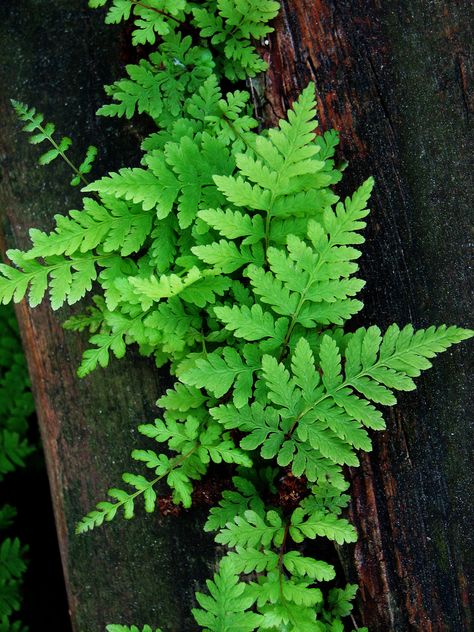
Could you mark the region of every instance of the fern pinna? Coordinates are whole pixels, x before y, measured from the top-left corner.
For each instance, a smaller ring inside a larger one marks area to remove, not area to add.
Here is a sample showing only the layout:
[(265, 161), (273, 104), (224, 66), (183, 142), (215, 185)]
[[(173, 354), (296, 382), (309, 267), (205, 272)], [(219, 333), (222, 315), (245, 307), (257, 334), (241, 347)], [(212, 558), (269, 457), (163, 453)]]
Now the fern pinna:
[[(471, 331), (443, 325), (418, 331), (393, 325), (383, 333), (376, 325), (352, 331), (344, 325), (364, 304), (357, 298), (365, 283), (356, 276), (373, 181), (371, 177), (344, 201), (333, 190), (343, 175), (334, 162), (337, 133), (317, 134), (314, 86), (307, 86), (277, 128), (256, 133), (247, 91), (222, 92), (220, 79), (237, 80), (265, 69), (250, 40), (267, 34), (277, 3), (252, 0), (189, 2), (113, 0), (106, 19), (112, 23), (133, 16), (135, 43), (159, 41), (158, 51), (137, 65), (127, 67), (127, 77), (106, 89), (113, 101), (98, 112), (105, 116), (132, 116), (136, 111), (150, 116), (158, 129), (144, 140), (141, 166), (123, 168), (85, 186), (83, 208), (56, 218), (56, 228), (49, 234), (32, 229), (30, 251), (9, 251), (13, 266), (1, 266), (0, 299), (20, 301), (27, 292), (31, 306), (40, 303), (48, 288), (53, 309), (77, 302), (94, 287), (93, 305), (65, 323), (70, 330), (90, 330), (92, 347), (85, 352), (79, 375), (107, 365), (111, 354), (120, 359), (132, 343), (175, 376), (176, 385), (157, 401), (163, 413), (155, 423), (140, 426), (144, 445), (132, 453), (143, 472), (123, 474), (124, 488), (111, 488), (107, 499), (81, 520), (76, 530), (82, 534), (121, 514), (132, 519), (136, 502), (143, 500), (146, 512), (154, 512), (160, 483), (167, 482), (175, 503), (190, 507), (194, 482), (204, 478), (211, 463), (231, 464), (233, 485), (211, 511), (205, 527), (227, 551), (205, 593), (196, 593), (195, 621), (204, 631), (342, 632), (342, 619), (351, 613), (356, 586), (323, 588), (337, 576), (333, 564), (309, 556), (302, 542), (322, 538), (340, 544), (356, 541), (356, 529), (341, 515), (349, 500), (343, 466), (358, 466), (357, 451), (371, 449), (370, 431), (386, 427), (379, 406), (395, 405), (395, 391), (415, 389), (414, 380), (436, 354), (473, 335)], [(295, 503), (278, 503), (279, 485), (289, 477), (301, 487)], [(35, 113), (16, 103), (19, 116), (29, 124)], [(194, 32), (183, 36), (181, 26), (185, 20)], [(109, 632), (139, 629), (110, 625)], [(92, 6), (104, 6), (107, 0), (92, 0)]]

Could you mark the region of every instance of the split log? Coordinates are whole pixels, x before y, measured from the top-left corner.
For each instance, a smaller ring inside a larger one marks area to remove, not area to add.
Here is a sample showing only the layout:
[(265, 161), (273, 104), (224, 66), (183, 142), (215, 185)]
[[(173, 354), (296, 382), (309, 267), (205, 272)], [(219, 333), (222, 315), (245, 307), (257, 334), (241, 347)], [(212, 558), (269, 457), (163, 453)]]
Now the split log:
[[(362, 295), (366, 306), (357, 325), (413, 322), (418, 327), (445, 322), (472, 327), (472, 286), (469, 279), (470, 245), (472, 230), (472, 120), (474, 101), (472, 82), (473, 7), (467, 0), (400, 0), (392, 3), (375, 0), (284, 0), (274, 34), (261, 46), (271, 69), (253, 88), (260, 113), (273, 125), (311, 79), (317, 87), (321, 129), (335, 128), (341, 131), (340, 157), (349, 161), (341, 192), (349, 193), (370, 174), (377, 179), (362, 263), (362, 277), (369, 281)], [(388, 415), (388, 431), (376, 437), (372, 455), (362, 457), (362, 468), (351, 471), (352, 517), (361, 537), (353, 552), (343, 552), (350, 577), (360, 585), (360, 620), (374, 632), (456, 632), (472, 630), (474, 605), (467, 588), (474, 585), (473, 498), (474, 462), (472, 458), (473, 412), (468, 362), (473, 343), (462, 345), (436, 361), (433, 370), (418, 380), (419, 390), (399, 397), (399, 407)]]

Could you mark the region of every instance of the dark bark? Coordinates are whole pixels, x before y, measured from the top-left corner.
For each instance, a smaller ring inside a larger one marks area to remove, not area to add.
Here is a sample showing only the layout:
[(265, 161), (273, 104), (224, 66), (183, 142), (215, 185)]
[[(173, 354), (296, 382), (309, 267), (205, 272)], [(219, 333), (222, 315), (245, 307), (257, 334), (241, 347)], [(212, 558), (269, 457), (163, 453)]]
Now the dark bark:
[[(363, 295), (366, 307), (357, 324), (413, 323), (418, 327), (445, 322), (470, 325), (469, 244), (472, 221), (472, 83), (472, 4), (466, 1), (418, 0), (383, 2), (376, 0), (283, 0), (283, 12), (276, 22), (276, 31), (262, 47), (270, 63), (270, 71), (255, 87), (255, 99), (268, 122), (275, 122), (310, 79), (317, 85), (321, 127), (341, 130), (341, 156), (350, 161), (342, 191), (349, 192), (371, 173), (377, 180), (362, 266), (363, 277), (369, 281)], [(388, 415), (388, 431), (376, 437), (373, 454), (362, 458), (362, 468), (351, 472), (353, 502), (350, 512), (361, 537), (353, 552), (345, 549), (343, 553), (350, 576), (360, 584), (360, 619), (374, 631), (472, 631), (473, 604), (468, 592), (474, 581), (472, 486), (474, 467), (472, 456), (473, 421), (468, 365), (470, 345), (464, 344), (436, 361), (433, 370), (418, 381), (419, 391), (399, 398), (399, 407)]]
[[(31, 311), (23, 302), (17, 310), (28, 359), (46, 457), (73, 626), (76, 632), (103, 632), (107, 623), (165, 625), (176, 632), (196, 629), (190, 611), (197, 582), (210, 575), (210, 563), (214, 558), (212, 539), (202, 533), (203, 513), (195, 511), (176, 517), (145, 516), (143, 510), (135, 520), (126, 523), (121, 517), (88, 535), (74, 536), (75, 523), (102, 498), (109, 486), (120, 485), (123, 470), (138, 471), (128, 456), (137, 445), (137, 425), (158, 415), (154, 403), (167, 385), (166, 377), (160, 376), (151, 361), (132, 355), (80, 381), (74, 374), (86, 342), (85, 337), (61, 329), (68, 310), (53, 313), (46, 301), (41, 307)], [(1, 162), (0, 205), (6, 247), (27, 247), (29, 227), (51, 228), (54, 214), (73, 208), (80, 202), (80, 194), (67, 186), (71, 175), (60, 160), (44, 168), (36, 164), (40, 149), (29, 146), (7, 99), (16, 98), (34, 106), (57, 125), (58, 131), (77, 140), (72, 152), (80, 161), (88, 144), (98, 145), (100, 158), (99, 172), (138, 162), (139, 139), (136, 126), (95, 117), (95, 111), (104, 100), (103, 85), (118, 79), (133, 52), (128, 47), (129, 38), (120, 28), (104, 25), (100, 12), (90, 11), (83, 0), (57, 0), (47, 3), (36, 0), (26, 0), (0, 5), (0, 41), (2, 45), (0, 72), (0, 158)], [(49, 572), (44, 568), (45, 582)]]

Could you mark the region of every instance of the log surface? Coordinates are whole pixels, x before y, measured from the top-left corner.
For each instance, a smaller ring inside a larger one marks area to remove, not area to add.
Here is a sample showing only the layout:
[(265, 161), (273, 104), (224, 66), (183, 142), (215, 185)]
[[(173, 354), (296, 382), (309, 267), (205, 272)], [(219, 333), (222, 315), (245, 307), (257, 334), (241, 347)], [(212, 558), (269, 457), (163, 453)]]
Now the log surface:
[[(145, 516), (140, 507), (137, 518), (127, 523), (119, 515), (114, 522), (81, 536), (74, 536), (75, 523), (105, 497), (107, 488), (120, 485), (122, 471), (141, 471), (128, 456), (140, 440), (136, 428), (139, 423), (150, 422), (158, 415), (154, 403), (169, 385), (148, 360), (130, 354), (122, 361), (111, 360), (110, 366), (80, 381), (75, 374), (87, 337), (61, 329), (69, 311), (52, 312), (47, 301), (32, 311), (22, 302), (17, 311), (31, 375), (46, 459), (74, 632), (104, 632), (107, 623), (163, 625), (174, 632), (196, 630), (191, 610), (195, 588), (204, 588), (204, 578), (211, 576), (215, 552), (211, 538), (201, 531), (205, 513), (194, 511), (175, 517)], [(103, 85), (120, 78), (134, 53), (128, 47), (129, 36), (121, 28), (104, 25), (102, 12), (89, 10), (84, 0), (21, 0), (0, 3), (0, 40), (2, 44), (0, 71), (0, 194), (1, 226), (6, 248), (29, 246), (28, 229), (33, 226), (46, 230), (52, 227), (54, 214), (80, 207), (80, 193), (69, 186), (70, 173), (60, 159), (43, 168), (36, 164), (42, 148), (30, 146), (10, 106), (9, 98), (24, 101), (46, 115), (45, 120), (55, 122), (59, 134), (71, 136), (75, 142), (70, 155), (81, 161), (88, 143), (98, 146), (100, 159), (95, 175), (139, 162), (139, 136), (127, 122), (98, 118), (94, 113), (105, 100)]]
[[(340, 157), (349, 161), (341, 192), (349, 193), (370, 174), (377, 179), (362, 263), (362, 275), (368, 282), (362, 296), (366, 306), (356, 325), (377, 324), (383, 328), (392, 322), (420, 327), (444, 323), (472, 326), (472, 283), (469, 275), (472, 253), (473, 76), (473, 5), (466, 0), (400, 0), (391, 3), (378, 0), (283, 0), (275, 32), (261, 47), (271, 66), (263, 80), (254, 83), (256, 103), (268, 122), (275, 123), (309, 80), (317, 85), (321, 129), (335, 128), (341, 131)], [(361, 536), (353, 552), (346, 549), (343, 554), (350, 578), (360, 584), (358, 624), (362, 622), (373, 632), (467, 632), (473, 629), (473, 601), (468, 589), (474, 585), (473, 498), (474, 462), (472, 458), (473, 425), (472, 382), (468, 366), (472, 340), (437, 358), (431, 371), (418, 380), (418, 391), (400, 396), (398, 407), (387, 415), (388, 431), (376, 437), (372, 455), (363, 457), (361, 469), (351, 471), (352, 493), (351, 516)]]

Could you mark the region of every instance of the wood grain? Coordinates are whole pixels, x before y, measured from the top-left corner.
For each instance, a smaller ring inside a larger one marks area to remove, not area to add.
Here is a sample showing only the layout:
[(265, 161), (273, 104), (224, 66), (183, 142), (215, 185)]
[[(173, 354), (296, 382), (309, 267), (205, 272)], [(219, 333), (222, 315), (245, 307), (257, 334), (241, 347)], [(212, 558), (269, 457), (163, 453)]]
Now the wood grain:
[[(445, 322), (472, 326), (472, 286), (470, 274), (472, 230), (472, 44), (473, 6), (468, 1), (402, 0), (387, 3), (376, 0), (282, 0), (283, 10), (276, 23), (276, 32), (260, 47), (271, 65), (267, 75), (253, 84), (256, 105), (268, 122), (273, 124), (311, 79), (317, 86), (321, 129), (338, 128), (341, 134), (340, 157), (350, 161), (342, 191), (348, 193), (371, 173), (377, 180), (362, 266), (363, 277), (369, 281), (364, 293), (365, 310), (355, 324), (413, 323), (418, 327)], [(472, 458), (473, 414), (469, 360), (472, 343), (465, 344), (437, 360), (432, 371), (418, 381), (419, 391), (399, 397), (399, 407), (388, 415), (388, 431), (377, 437), (372, 455), (363, 457), (361, 468), (351, 472), (353, 502), (350, 512), (361, 536), (354, 550), (343, 552), (348, 575), (361, 585), (358, 620), (374, 631), (455, 632), (473, 630), (473, 602), (468, 590), (474, 579), (473, 515), (472, 500), (474, 467)]]

